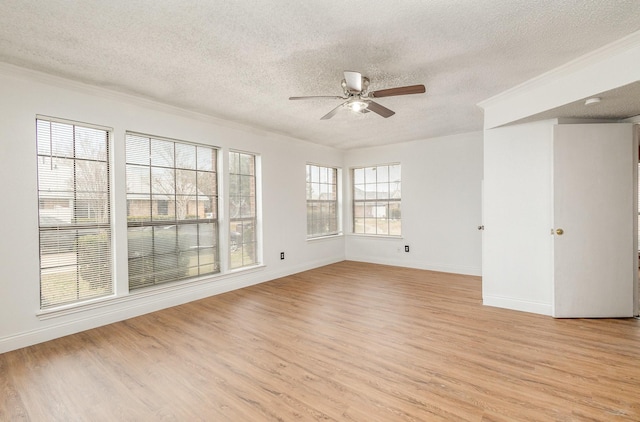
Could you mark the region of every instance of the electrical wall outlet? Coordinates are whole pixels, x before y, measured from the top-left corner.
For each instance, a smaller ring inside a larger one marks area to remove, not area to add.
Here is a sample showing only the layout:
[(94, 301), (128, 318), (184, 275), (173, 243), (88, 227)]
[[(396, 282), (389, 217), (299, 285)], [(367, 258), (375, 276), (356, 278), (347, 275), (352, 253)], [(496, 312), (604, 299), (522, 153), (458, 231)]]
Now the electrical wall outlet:
[(285, 252), (281, 252), (280, 255), (280, 259), (283, 260), (285, 259)]
[(408, 252), (410, 251), (409, 246), (410, 245), (405, 245), (404, 250), (406, 251), (404, 252)]

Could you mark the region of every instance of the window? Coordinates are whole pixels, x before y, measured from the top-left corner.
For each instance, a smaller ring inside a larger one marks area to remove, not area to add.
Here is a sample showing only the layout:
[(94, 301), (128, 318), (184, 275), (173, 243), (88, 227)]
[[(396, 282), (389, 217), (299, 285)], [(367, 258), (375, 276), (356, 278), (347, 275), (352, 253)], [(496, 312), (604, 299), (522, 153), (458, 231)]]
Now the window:
[(129, 287), (132, 289), (219, 272), (217, 211), (218, 207), (217, 186), (217, 150), (210, 147), (132, 133), (126, 133), (126, 167)]
[(158, 200), (157, 203), (157, 214), (160, 215), (168, 215), (168, 211), (169, 207), (168, 208), (169, 201), (167, 200)]
[(109, 129), (46, 118), (36, 118), (37, 136), (39, 225), (40, 270), (40, 308), (44, 309), (113, 294), (110, 204)]
[(251, 154), (231, 151), (229, 155), (229, 234), (230, 268), (234, 269), (253, 265), (257, 263), (257, 244), (256, 229), (257, 225), (256, 168), (256, 156)]
[(306, 169), (307, 229), (307, 238), (312, 238), (336, 234), (339, 232), (338, 217), (338, 208), (337, 169), (307, 164)]
[(353, 232), (361, 234), (401, 236), (401, 164), (391, 164), (371, 167), (355, 168), (352, 173), (353, 187)]

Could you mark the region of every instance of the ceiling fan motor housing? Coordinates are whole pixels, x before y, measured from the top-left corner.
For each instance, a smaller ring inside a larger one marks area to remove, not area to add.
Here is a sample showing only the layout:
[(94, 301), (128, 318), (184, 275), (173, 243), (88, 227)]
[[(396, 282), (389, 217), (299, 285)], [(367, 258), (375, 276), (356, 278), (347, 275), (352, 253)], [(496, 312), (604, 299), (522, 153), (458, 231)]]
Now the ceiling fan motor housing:
[(343, 89), (345, 96), (352, 97), (356, 95), (365, 96), (367, 92), (370, 82), (369, 78), (363, 76), (361, 79), (361, 90), (359, 91), (355, 89), (349, 89), (346, 81), (344, 78), (341, 82), (341, 86)]

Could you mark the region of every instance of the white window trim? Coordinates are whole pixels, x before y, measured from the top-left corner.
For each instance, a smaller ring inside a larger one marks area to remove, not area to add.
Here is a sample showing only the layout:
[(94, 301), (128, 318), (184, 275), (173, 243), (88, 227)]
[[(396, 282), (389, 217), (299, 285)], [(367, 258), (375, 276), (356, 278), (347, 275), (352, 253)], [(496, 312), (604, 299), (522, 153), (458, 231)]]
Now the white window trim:
[[(354, 193), (355, 183), (354, 177), (353, 177), (355, 169), (361, 169), (374, 167), (398, 165), (402, 168), (402, 164), (399, 160), (394, 162), (390, 162), (366, 165), (356, 165), (349, 167), (349, 201), (350, 223), (351, 227), (349, 229), (348, 236), (364, 237), (384, 239), (403, 239), (404, 233), (397, 235), (382, 234), (368, 233), (355, 233), (355, 217), (354, 213), (355, 211), (354, 206), (356, 201)], [(401, 193), (401, 197), (399, 201), (401, 205), (403, 201)], [(402, 183), (402, 177), (401, 175), (400, 183)]]
[[(126, 157), (126, 142), (129, 135), (169, 142), (176, 144), (182, 144), (200, 147), (209, 148), (216, 151), (216, 191), (217, 195), (216, 212), (216, 216), (218, 251), (218, 271), (174, 280), (170, 280), (165, 282), (131, 289), (130, 284), (128, 268), (128, 257), (125, 262), (127, 267), (126, 290), (128, 294), (134, 294), (139, 291), (144, 291), (168, 284), (174, 284), (179, 285), (188, 284), (192, 281), (196, 281), (204, 277), (208, 278), (216, 276), (223, 273), (224, 269), (222, 264), (221, 247), (222, 243), (221, 224), (221, 210), (220, 203), (221, 193), (220, 189), (221, 185), (221, 161), (222, 149), (217, 146), (196, 142), (162, 136), (158, 136), (146, 133), (126, 130), (124, 133), (124, 148), (125, 152), (122, 157), (126, 181), (126, 166), (128, 165)], [(128, 242), (128, 231), (129, 225), (127, 208), (125, 208), (124, 218), (126, 227), (125, 232), (125, 238)], [(126, 184), (123, 195), (126, 203), (127, 199)]]
[[(224, 202), (224, 222), (220, 216), (220, 224), (225, 226), (220, 230), (221, 244), (224, 244), (224, 253), (221, 247), (220, 259), (223, 263), (220, 270), (225, 274), (231, 274), (262, 267), (264, 262), (263, 257), (263, 221), (262, 214), (263, 208), (262, 203), (263, 199), (262, 192), (262, 158), (260, 153), (245, 150), (229, 148), (223, 155), (224, 175), (223, 191), (218, 194), (220, 198), (223, 194)], [(256, 216), (255, 215), (256, 226), (254, 235), (256, 240), (255, 263), (250, 265), (234, 268), (231, 267), (230, 239), (230, 224), (231, 220), (230, 213), (230, 171), (229, 154), (236, 153), (250, 155), (254, 157), (255, 174)]]
[[(111, 286), (112, 292), (107, 295), (77, 301), (63, 304), (42, 309), (40, 303), (37, 315), (50, 313), (62, 308), (72, 308), (81, 309), (83, 305), (110, 300), (118, 295), (116, 256), (117, 252), (116, 248), (117, 230), (116, 226), (115, 199), (116, 195), (115, 170), (116, 165), (114, 143), (114, 128), (109, 126), (90, 123), (71, 119), (61, 118), (40, 114), (35, 114), (35, 122), (39, 120), (71, 125), (104, 131), (107, 133), (107, 157), (108, 177), (107, 181), (109, 194), (108, 198), (109, 202), (109, 222), (111, 257), (110, 265), (111, 279)], [(41, 286), (41, 262), (39, 257), (38, 270), (39, 274), (38, 281), (38, 289), (40, 292)], [(39, 209), (38, 211), (38, 237), (40, 232)], [(36, 156), (39, 154), (36, 149)]]
[[(338, 237), (343, 235), (343, 197), (342, 193), (343, 189), (343, 185), (342, 180), (343, 176), (342, 169), (336, 166), (316, 163), (317, 162), (307, 162), (305, 165), (305, 174), (306, 172), (306, 165), (309, 165), (328, 168), (336, 170), (336, 217), (337, 231), (333, 233), (310, 237), (307, 230), (306, 240), (309, 241)], [(305, 199), (305, 205), (308, 200), (309, 199)], [(306, 188), (306, 181), (305, 186)]]

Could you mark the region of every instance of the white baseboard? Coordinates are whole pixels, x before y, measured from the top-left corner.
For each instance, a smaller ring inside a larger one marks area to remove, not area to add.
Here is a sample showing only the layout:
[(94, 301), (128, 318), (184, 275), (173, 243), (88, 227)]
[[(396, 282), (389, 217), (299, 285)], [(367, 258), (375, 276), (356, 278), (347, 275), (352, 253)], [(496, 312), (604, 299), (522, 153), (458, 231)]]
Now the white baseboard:
[(39, 318), (44, 325), (40, 328), (26, 331), (0, 338), (0, 353), (3, 353), (76, 333), (193, 301), (239, 289), (338, 262), (343, 261), (343, 256), (304, 263), (303, 265), (289, 266), (281, 270), (275, 269), (273, 264), (270, 268), (264, 268), (219, 277), (203, 282), (183, 285), (179, 288), (170, 288), (156, 292), (145, 292), (108, 300), (103, 303), (96, 303), (81, 309), (50, 315), (45, 314)]
[(412, 268), (433, 271), (466, 275), (479, 276), (483, 275), (480, 267), (471, 267), (455, 265), (450, 265), (433, 263), (416, 261), (409, 261), (401, 259), (393, 259), (383, 258), (383, 259), (367, 257), (350, 256), (346, 258), (351, 261), (364, 262), (378, 264)]
[(552, 305), (548, 303), (540, 303), (505, 297), (487, 295), (483, 295), (483, 305), (508, 309), (545, 315), (550, 316), (552, 315)]

